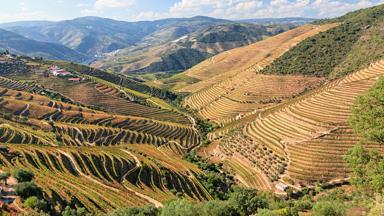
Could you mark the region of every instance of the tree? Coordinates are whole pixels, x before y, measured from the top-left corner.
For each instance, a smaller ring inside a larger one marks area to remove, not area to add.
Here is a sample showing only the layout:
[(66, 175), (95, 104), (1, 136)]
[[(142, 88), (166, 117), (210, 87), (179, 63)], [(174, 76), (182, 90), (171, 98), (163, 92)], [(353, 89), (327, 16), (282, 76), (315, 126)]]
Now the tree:
[(2, 172), (4, 173), (0, 173), (0, 181), (2, 181), (6, 184), (7, 184), (7, 180), (10, 176), (10, 173), (6, 172)]
[(350, 118), (350, 123), (354, 130), (358, 133), (362, 135), (367, 141), (377, 142), (384, 145), (384, 79), (382, 76), (378, 81), (365, 95), (358, 97), (352, 109), (352, 115)]
[(261, 209), (268, 208), (268, 200), (258, 194), (257, 190), (251, 189), (237, 188), (234, 192), (230, 194), (228, 201), (235, 206), (236, 210), (241, 214), (239, 215), (250, 215), (256, 213), (258, 209)]
[(17, 195), (21, 197), (23, 199), (25, 199), (32, 196), (40, 196), (41, 194), (41, 192), (39, 188), (32, 182), (21, 182), (23, 183), (19, 183), (14, 186), (14, 189)]
[(15, 169), (12, 174), (17, 180), (19, 182), (27, 182), (32, 181), (32, 180), (34, 177), (34, 173), (32, 171), (23, 169)]
[(319, 201), (321, 202), (317, 202), (314, 206), (311, 213), (312, 213), (311, 216), (344, 216), (346, 211), (346, 207), (345, 206), (342, 202), (338, 201)]
[(371, 209), (368, 216), (373, 216), (382, 215), (384, 212), (384, 197), (378, 197), (377, 196), (376, 201), (374, 205)]
[(226, 201), (213, 200), (203, 204), (202, 205), (199, 211), (201, 215), (202, 216), (229, 216), (238, 215), (238, 214), (234, 205), (227, 201)]
[(46, 201), (35, 196), (30, 196), (32, 197), (28, 197), (24, 202), (24, 204), (28, 207), (32, 209), (41, 210), (45, 212), (49, 211), (48, 210), (48, 205)]
[(350, 150), (344, 158), (347, 162), (349, 167), (352, 171), (351, 178), (351, 183), (357, 187), (359, 191), (367, 194), (372, 195), (375, 193), (384, 193), (384, 156), (376, 151), (368, 152), (362, 145), (358, 145)]
[(85, 208), (80, 208), (72, 209), (71, 207), (67, 206), (66, 207), (63, 212), (62, 210), (61, 216), (62, 215), (63, 216), (84, 216), (88, 213), (87, 212)]
[(161, 216), (198, 216), (199, 214), (199, 212), (197, 208), (186, 200), (184, 199), (180, 199), (169, 202), (165, 205), (161, 211)]
[(144, 207), (139, 207), (127, 208), (119, 209), (110, 214), (109, 216), (157, 216), (159, 212), (159, 211), (156, 207), (152, 206), (146, 206)]

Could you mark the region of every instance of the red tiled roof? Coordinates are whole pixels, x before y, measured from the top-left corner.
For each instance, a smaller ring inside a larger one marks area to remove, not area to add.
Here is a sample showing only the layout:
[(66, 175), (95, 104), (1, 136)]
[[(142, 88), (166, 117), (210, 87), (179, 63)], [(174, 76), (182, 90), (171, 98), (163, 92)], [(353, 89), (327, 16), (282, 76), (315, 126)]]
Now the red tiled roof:
[(80, 81), (82, 79), (80, 78), (70, 78), (67, 80), (72, 81)]

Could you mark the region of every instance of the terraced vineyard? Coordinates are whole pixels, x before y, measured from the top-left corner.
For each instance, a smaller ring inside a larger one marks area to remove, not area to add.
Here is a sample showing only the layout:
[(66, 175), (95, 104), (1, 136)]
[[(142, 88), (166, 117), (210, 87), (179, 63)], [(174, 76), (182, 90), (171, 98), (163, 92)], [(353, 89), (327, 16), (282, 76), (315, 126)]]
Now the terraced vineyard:
[[(336, 80), (306, 94), (290, 101), (261, 111), (251, 116), (252, 121), (244, 127), (242, 131), (243, 135), (232, 134), (223, 139), (220, 147), (221, 157), (230, 160), (241, 158), (254, 169), (259, 170), (272, 182), (281, 181), (292, 184), (308, 184), (320, 181), (327, 181), (348, 178), (348, 170), (342, 156), (361, 139), (354, 134), (348, 125), (347, 120), (351, 113), (351, 107), (357, 96), (361, 95), (371, 87), (380, 76), (384, 75), (384, 60), (372, 65), (368, 68), (349, 75), (343, 79)], [(384, 151), (379, 145), (369, 144), (369, 148), (378, 148)], [(255, 179), (260, 181), (259, 177)]]
[[(23, 78), (29, 78), (30, 81), (33, 81), (34, 85), (39, 85), (45, 88), (51, 89), (64, 95), (72, 100), (85, 105), (90, 105), (99, 107), (107, 111), (118, 114), (131, 116), (140, 117), (163, 121), (170, 121), (186, 125), (191, 125), (191, 121), (184, 115), (174, 111), (160, 108), (153, 103), (143, 100), (142, 101), (143, 105), (134, 101), (141, 100), (141, 99), (130, 93), (121, 89), (119, 89), (111, 84), (108, 86), (108, 82), (102, 83), (94, 82), (89, 80), (83, 81), (80, 83), (75, 83), (61, 78), (51, 77), (47, 78), (37, 74), (34, 74), (30, 77), (24, 76)], [(0, 84), (0, 86), (11, 88), (13, 86), (6, 83)], [(20, 84), (22, 85), (29, 86), (26, 84)], [(24, 90), (22, 88), (16, 90)]]
[[(27, 65), (28, 67), (4, 67), (0, 77), (0, 173), (4, 176), (18, 168), (30, 169), (35, 176), (33, 180), (43, 192), (37, 199), (48, 202), (49, 210), (58, 214), (68, 207), (75, 208), (83, 207), (91, 214), (104, 214), (120, 208), (153, 205), (159, 208), (172, 199), (183, 198), (193, 201), (215, 201), (196, 205), (194, 210), (207, 212), (235, 208), (239, 215), (248, 215), (245, 205), (252, 205), (256, 202), (277, 203), (284, 209), (269, 209), (271, 213), (281, 211), (296, 211), (297, 203), (307, 202), (316, 210), (318, 194), (302, 197), (295, 201), (291, 200), (290, 194), (313, 188), (319, 183), (344, 183), (349, 181), (350, 171), (343, 156), (367, 135), (354, 133), (348, 121), (357, 97), (368, 91), (384, 74), (384, 62), (381, 51), (360, 59), (357, 54), (366, 52), (381, 43), (379, 38), (383, 22), (374, 20), (382, 14), (381, 6), (378, 10), (369, 8), (367, 17), (363, 10), (354, 13), (361, 14), (355, 19), (342, 18), (316, 22), (317, 24), (304, 25), (250, 45), (221, 53), (182, 73), (170, 77), (152, 73), (154, 81), (151, 85), (129, 75), (117, 74), (74, 63), (30, 58), (0, 54), (0, 65), (16, 59), (16, 65)], [(235, 185), (271, 192), (280, 195), (288, 195), (289, 201), (279, 203), (281, 199), (251, 190), (235, 189)], [(372, 141), (362, 143), (370, 149), (376, 149), (384, 153), (384, 147)], [(240, 203), (242, 198), (251, 196), (256, 199), (246, 204)], [(23, 208), (27, 206), (28, 201), (17, 191)], [(173, 93), (155, 86), (160, 86), (178, 91)], [(168, 204), (161, 210), (163, 214), (173, 204)], [(289, 65), (299, 65), (300, 72), (295, 73), (296, 68)], [(157, 81), (157, 76), (169, 78)], [(370, 67), (360, 70), (365, 65)], [(17, 174), (12, 174), (18, 181)], [(351, 68), (342, 69), (346, 65)]]
[[(4, 152), (0, 153), (0, 161), (3, 171), (19, 168), (31, 169), (36, 175), (36, 182), (44, 191), (44, 196), (54, 206), (59, 205), (62, 209), (70, 203), (76, 203), (92, 212), (107, 212), (117, 208), (152, 204), (160, 207), (165, 201), (181, 196), (195, 200), (207, 200), (212, 198), (195, 176), (201, 172), (197, 167), (181, 159), (181, 154), (200, 143), (200, 137), (197, 131), (183, 115), (155, 107), (132, 103), (129, 95), (108, 86), (87, 81), (66, 86), (51, 88), (65, 96), (70, 103), (55, 100), (45, 95), (48, 91), (38, 83), (21, 82), (1, 77), (0, 82), (0, 142), (7, 146), (9, 153)], [(156, 116), (170, 120), (179, 114), (180, 118), (175, 118), (176, 122), (155, 120)], [(92, 109), (92, 105), (104, 105), (105, 111)], [(188, 121), (184, 125), (176, 121)], [(79, 106), (79, 101), (86, 106)]]
[[(60, 141), (71, 143), (82, 142), (84, 141), (93, 145), (98, 143), (115, 145), (121, 142), (143, 143), (152, 144), (159, 146), (169, 141), (173, 141), (179, 143), (182, 147), (187, 148), (193, 147), (199, 143), (199, 136), (196, 130), (188, 126), (172, 123), (161, 122), (143, 118), (114, 115), (76, 106), (69, 104), (53, 101), (46, 97), (18, 91), (5, 89), (0, 88), (2, 95), (2, 100), (0, 106), (0, 110), (4, 113), (10, 113), (40, 120), (52, 121), (59, 122), (58, 126), (54, 125), (51, 126), (53, 130), (58, 130), (59, 134), (67, 135), (70, 139)], [(60, 126), (65, 123), (69, 126)], [(43, 124), (41, 121), (35, 124)]]
[(207, 200), (211, 197), (193, 176), (200, 172), (197, 168), (176, 158), (173, 152), (161, 151), (153, 147), (139, 145), (122, 146), (118, 148), (104, 148), (84, 147), (80, 148), (54, 147), (43, 147), (35, 145), (9, 145), (10, 153), (0, 155), (0, 163), (7, 168), (28, 168), (36, 174), (37, 184), (42, 187), (49, 201), (53, 204), (65, 206), (66, 203), (77, 203), (93, 212), (107, 212), (117, 208), (129, 206), (140, 206), (150, 204), (161, 206), (161, 202), (174, 198), (176, 192), (183, 194), (186, 198), (198, 200)]
[[(207, 61), (186, 72), (187, 75), (203, 78), (211, 74), (212, 78), (197, 83), (180, 90), (181, 91), (190, 91), (194, 93), (184, 100), (184, 106), (197, 111), (202, 118), (211, 120), (219, 124), (227, 124), (235, 120), (239, 117), (243, 117), (245, 113), (253, 112), (291, 98), (321, 83), (322, 78), (301, 76), (281, 76), (256, 74), (260, 70), (277, 58), (282, 55), (293, 46), (305, 39), (333, 27), (338, 24), (332, 24), (320, 26), (303, 26), (279, 35), (254, 44), (249, 46), (233, 50), (237, 54), (222, 54), (215, 57), (211, 61), (219, 61), (210, 65)], [(214, 76), (216, 71), (219, 67), (225, 72)], [(238, 56), (239, 60), (245, 60), (246, 62), (237, 61), (234, 56)], [(230, 66), (233, 62), (234, 67)], [(249, 58), (243, 56), (243, 55), (251, 57)], [(227, 58), (235, 58), (231, 60)]]
[[(339, 24), (328, 24), (324, 25), (305, 25), (253, 44), (224, 52), (209, 59), (199, 64), (185, 72), (182, 74), (202, 81), (195, 83), (184, 88), (178, 89), (179, 92), (190, 92), (195, 93), (203, 90), (214, 84), (218, 84), (225, 81), (235, 76), (241, 77), (240, 72), (257, 72), (264, 67), (283, 54), (292, 47), (307, 38), (315, 35), (320, 32), (325, 31), (338, 25)], [(242, 76), (246, 74), (243, 73)]]

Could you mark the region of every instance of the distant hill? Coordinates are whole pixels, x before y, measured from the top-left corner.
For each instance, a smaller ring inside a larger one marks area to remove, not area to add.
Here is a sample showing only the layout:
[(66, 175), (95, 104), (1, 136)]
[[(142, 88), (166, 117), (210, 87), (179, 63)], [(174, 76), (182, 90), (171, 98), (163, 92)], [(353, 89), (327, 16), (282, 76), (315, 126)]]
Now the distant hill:
[(83, 17), (75, 19), (57, 22), (20, 22), (1, 24), (0, 27), (38, 41), (59, 43), (80, 52), (92, 55), (99, 55), (134, 45), (139, 42), (150, 44), (171, 40), (205, 27), (222, 23), (230, 22), (231, 21), (217, 19), (206, 17), (199, 17), (176, 19), (168, 19), (153, 21), (129, 22), (115, 20), (97, 17)]
[(37, 41), (26, 38), (22, 36), (6, 30), (0, 29), (0, 50), (7, 50), (14, 54), (25, 55), (32, 57), (42, 57), (50, 59), (56, 59), (72, 61), (79, 62), (84, 62), (90, 59), (89, 57), (76, 51), (59, 44), (54, 43), (42, 42)]
[(251, 19), (239, 20), (239, 22), (253, 23), (258, 24), (292, 24), (301, 25), (309, 23), (318, 20), (313, 18), (297, 17), (288, 17), (286, 18), (265, 18)]
[(95, 63), (94, 66), (106, 69), (111, 69), (116, 72), (135, 73), (156, 72), (179, 71), (185, 70), (197, 64), (211, 56), (227, 50), (242, 46), (248, 45), (255, 42), (288, 30), (294, 27), (294, 25), (285, 24), (283, 25), (259, 25), (247, 23), (226, 23), (208, 27), (180, 37), (175, 40), (170, 41), (156, 45), (147, 45), (137, 46), (121, 50), (115, 53), (113, 53), (104, 60)]
[[(298, 25), (313, 21), (313, 19), (303, 18), (257, 19), (252, 20), (234, 21), (201, 16), (189, 18), (174, 18), (150, 21), (129, 22), (91, 16), (55, 22), (47, 21), (25, 21), (0, 24), (1, 28), (35, 41), (58, 44), (78, 52), (70, 58), (59, 55), (42, 55), (48, 58), (83, 62), (83, 57), (78, 58), (80, 54), (91, 57), (97, 61), (92, 65), (105, 69), (111, 69), (116, 72), (136, 72), (134, 73), (181, 71), (189, 68), (211, 56), (230, 49), (250, 44), (270, 36), (280, 33)], [(29, 52), (19, 54), (31, 55)]]

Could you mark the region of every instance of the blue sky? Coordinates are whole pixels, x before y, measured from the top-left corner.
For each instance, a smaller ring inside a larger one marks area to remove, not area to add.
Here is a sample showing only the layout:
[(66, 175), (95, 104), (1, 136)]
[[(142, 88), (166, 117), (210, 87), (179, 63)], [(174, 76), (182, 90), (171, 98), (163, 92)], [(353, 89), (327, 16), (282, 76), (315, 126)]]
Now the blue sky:
[(384, 3), (384, 0), (2, 0), (0, 6), (0, 22), (7, 22), (25, 20), (57, 20), (70, 19), (83, 16), (98, 16), (128, 21), (147, 20), (151, 20), (172, 17), (190, 17), (198, 15), (210, 16), (219, 18), (234, 19), (260, 18), (281, 17), (296, 17), (300, 16), (317, 18), (332, 17), (338, 16), (350, 11)]

